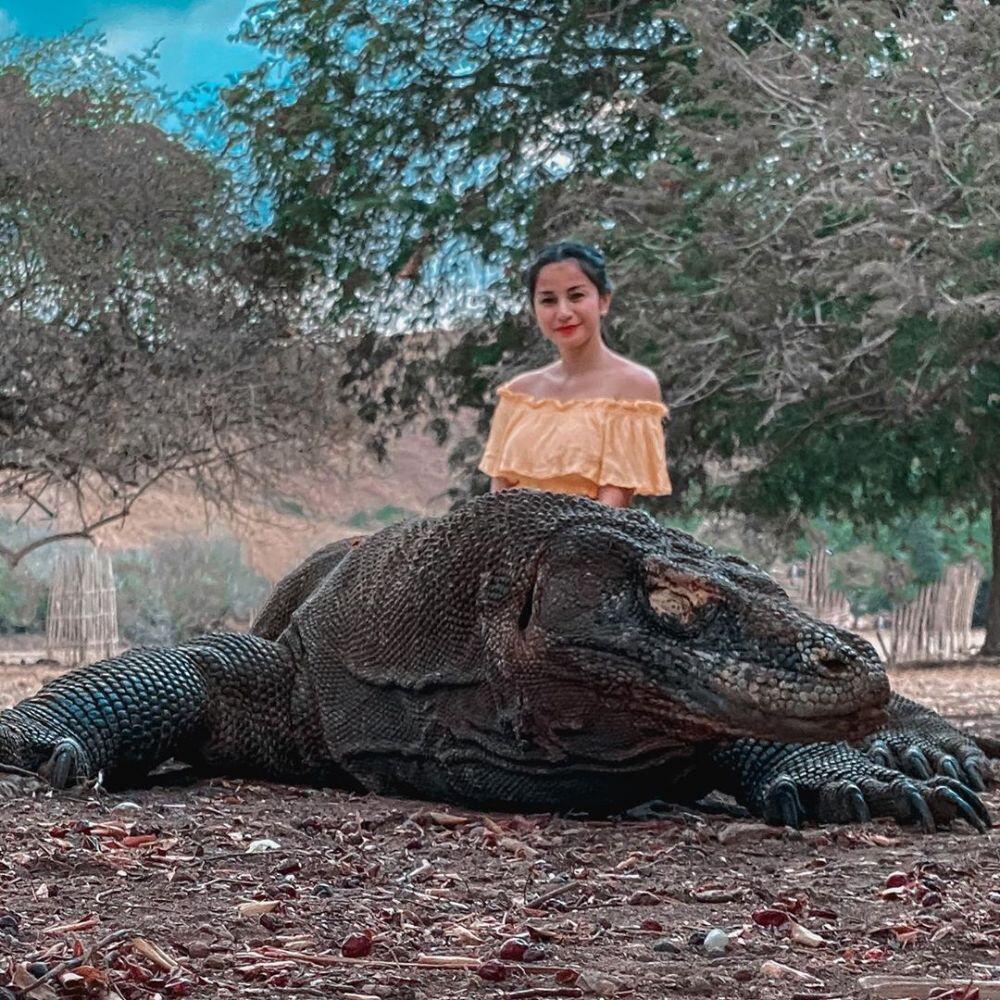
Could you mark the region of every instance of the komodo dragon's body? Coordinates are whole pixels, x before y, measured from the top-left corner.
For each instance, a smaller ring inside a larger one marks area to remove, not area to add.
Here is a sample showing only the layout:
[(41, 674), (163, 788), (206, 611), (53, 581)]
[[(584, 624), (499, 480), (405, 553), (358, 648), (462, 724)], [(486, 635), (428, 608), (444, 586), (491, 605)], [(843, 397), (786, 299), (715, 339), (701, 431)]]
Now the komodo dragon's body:
[(500, 808), (613, 812), (653, 798), (694, 801), (714, 789), (728, 791), (771, 822), (842, 821), (884, 814), (933, 826), (960, 816), (981, 829), (989, 820), (977, 796), (987, 762), (979, 747), (930, 711), (890, 693), (884, 670), (868, 642), (799, 612), (771, 579), (744, 560), (713, 552), (684, 533), (662, 528), (642, 512), (616, 510), (579, 498), (514, 489), (474, 500), (439, 518), (412, 521), (325, 548), (279, 584), (249, 635), (213, 634), (168, 650), (141, 649), (74, 671), (0, 715), (0, 763), (38, 771), (56, 785), (100, 773), (119, 784), (135, 781), (170, 756), (206, 771), (315, 782)]

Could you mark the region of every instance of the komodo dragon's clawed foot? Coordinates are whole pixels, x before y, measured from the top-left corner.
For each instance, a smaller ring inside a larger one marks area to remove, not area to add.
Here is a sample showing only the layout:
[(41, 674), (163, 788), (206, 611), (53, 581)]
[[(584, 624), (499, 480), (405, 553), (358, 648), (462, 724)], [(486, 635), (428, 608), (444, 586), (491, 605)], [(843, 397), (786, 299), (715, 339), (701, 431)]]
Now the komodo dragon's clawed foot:
[(976, 742), (931, 710), (894, 693), (890, 702), (888, 725), (865, 741), (864, 753), (876, 763), (920, 779), (928, 779), (935, 775), (950, 777), (979, 792), (985, 790), (987, 777), (991, 775), (991, 766), (987, 756)]
[(62, 789), (88, 778), (90, 769), (86, 753), (75, 739), (49, 732), (45, 727), (32, 725), (23, 727), (0, 722), (0, 785), (4, 786), (0, 794), (6, 797), (17, 794), (25, 794), (25, 790), (37, 790), (32, 786), (41, 785)]
[(958, 779), (944, 774), (918, 779), (881, 765), (846, 744), (780, 745), (742, 739), (717, 752), (716, 762), (736, 770), (740, 785), (739, 798), (767, 822), (797, 827), (808, 821), (827, 823), (865, 822), (876, 816), (888, 816), (903, 824), (916, 823), (927, 833), (961, 819), (982, 833), (991, 825), (990, 815), (974, 790)]

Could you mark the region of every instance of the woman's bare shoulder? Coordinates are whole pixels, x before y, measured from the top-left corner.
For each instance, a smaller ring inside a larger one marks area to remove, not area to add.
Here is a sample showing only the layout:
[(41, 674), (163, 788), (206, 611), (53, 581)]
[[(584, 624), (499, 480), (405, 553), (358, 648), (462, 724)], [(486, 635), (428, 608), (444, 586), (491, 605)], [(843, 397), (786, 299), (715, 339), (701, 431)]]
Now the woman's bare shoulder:
[(512, 391), (532, 395), (545, 395), (545, 390), (550, 379), (554, 365), (549, 365), (541, 368), (530, 370), (517, 375), (506, 383), (506, 387)]
[(620, 355), (616, 355), (614, 364), (610, 376), (616, 398), (623, 399), (662, 401), (662, 389), (658, 378), (652, 370)]

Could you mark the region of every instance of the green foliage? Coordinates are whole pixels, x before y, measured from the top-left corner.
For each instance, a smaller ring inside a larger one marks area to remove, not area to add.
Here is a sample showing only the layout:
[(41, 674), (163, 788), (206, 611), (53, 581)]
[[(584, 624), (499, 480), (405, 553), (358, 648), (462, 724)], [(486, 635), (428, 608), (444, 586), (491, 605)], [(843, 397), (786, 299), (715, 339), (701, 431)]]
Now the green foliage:
[(916, 514), (899, 516), (879, 523), (854, 523), (826, 515), (809, 520), (806, 531), (793, 545), (793, 554), (802, 559), (818, 544), (826, 545), (831, 554), (831, 587), (847, 597), (855, 614), (871, 614), (912, 600), (920, 588), (936, 582), (947, 565), (975, 559), (990, 573), (990, 528), (988, 512), (982, 511), (974, 516), (962, 509), (949, 509), (939, 502)]
[(36, 632), (44, 629), (48, 590), (49, 585), (24, 566), (13, 570), (0, 560), (0, 635), (15, 632)]
[(116, 583), (120, 634), (132, 644), (171, 644), (211, 630), (245, 625), (270, 589), (267, 581), (244, 563), (239, 542), (229, 537), (187, 537), (164, 541), (150, 549), (121, 552), (113, 557), (113, 566)]
[(273, 213), (272, 233), (280, 244), (335, 280), (343, 309), (356, 309), (384, 279), (441, 250), (426, 276), (428, 284), (447, 276), (456, 249), (471, 250), (495, 265), (517, 256), (543, 187), (572, 170), (619, 178), (645, 164), (662, 145), (669, 125), (662, 111), (676, 99), (694, 58), (682, 42), (682, 30), (659, 3), (626, 4), (613, 12), (596, 0), (514, 0), (468, 5), (449, 0), (366, 0), (328, 4), (281, 0), (251, 8), (238, 37), (269, 52), (271, 58), (224, 92), (229, 129), (246, 152)]
[(347, 521), (348, 526), (362, 530), (376, 530), (387, 525), (410, 519), (416, 516), (415, 512), (392, 505), (386, 505), (377, 509), (367, 509), (357, 511), (350, 516)]

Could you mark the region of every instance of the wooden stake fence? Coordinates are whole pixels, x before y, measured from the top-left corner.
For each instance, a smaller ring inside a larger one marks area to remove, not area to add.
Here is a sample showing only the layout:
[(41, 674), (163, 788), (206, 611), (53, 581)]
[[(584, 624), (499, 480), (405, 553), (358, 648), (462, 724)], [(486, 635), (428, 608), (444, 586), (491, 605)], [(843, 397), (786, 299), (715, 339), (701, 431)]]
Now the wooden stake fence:
[(49, 596), (47, 620), (47, 644), (49, 657), (67, 665), (79, 665), (115, 655), (119, 648), (116, 599), (111, 561), (108, 553), (91, 544), (64, 547), (57, 559)]
[(971, 628), (973, 607), (982, 576), (981, 566), (971, 561), (948, 566), (939, 581), (921, 589), (914, 600), (893, 610), (887, 637), (880, 636), (887, 659), (895, 663), (953, 658), (969, 652), (974, 643)]

